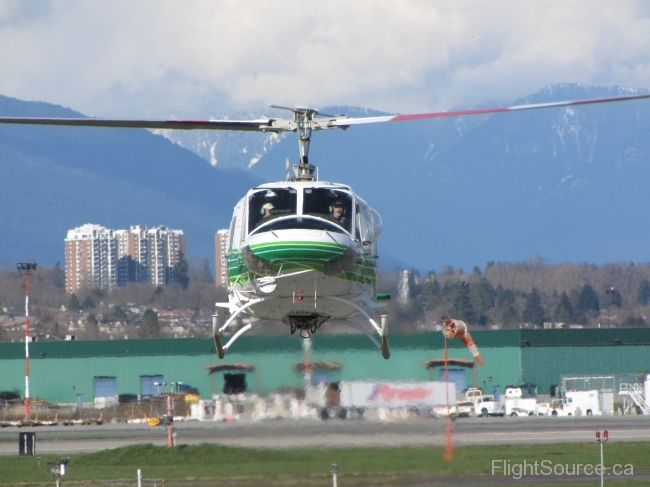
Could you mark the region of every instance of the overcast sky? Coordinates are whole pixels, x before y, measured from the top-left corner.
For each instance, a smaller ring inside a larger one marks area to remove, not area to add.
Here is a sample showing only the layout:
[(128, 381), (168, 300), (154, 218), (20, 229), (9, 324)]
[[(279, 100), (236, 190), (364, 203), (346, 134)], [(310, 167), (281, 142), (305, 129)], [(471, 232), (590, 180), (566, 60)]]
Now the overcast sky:
[(38, 100), (64, 105), (91, 116), (156, 117), (208, 117), (229, 107), (260, 108), (272, 103), (296, 106), (352, 105), (399, 113), (417, 112), (513, 100), (553, 83), (565, 82), (650, 88), (650, 2), (629, 0), (539, 1), (391, 1), (371, 0), (339, 1), (99, 0), (1, 0), (0, 11), (0, 94), (27, 100)]

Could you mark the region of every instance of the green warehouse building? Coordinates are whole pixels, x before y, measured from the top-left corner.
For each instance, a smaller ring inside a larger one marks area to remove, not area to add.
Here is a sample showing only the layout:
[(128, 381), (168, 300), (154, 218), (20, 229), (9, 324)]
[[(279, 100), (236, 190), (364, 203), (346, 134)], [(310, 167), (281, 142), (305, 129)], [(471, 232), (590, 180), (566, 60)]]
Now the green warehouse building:
[[(239, 339), (223, 360), (218, 360), (212, 339), (198, 338), (98, 341), (30, 342), (30, 383), (31, 397), (59, 403), (89, 402), (98, 397), (108, 397), (120, 394), (157, 395), (163, 390), (196, 388), (202, 398), (209, 398), (215, 393), (246, 390), (258, 394), (302, 387), (303, 340), (297, 336), (250, 336)], [(475, 384), (490, 393), (498, 386), (502, 393), (505, 386), (526, 383), (537, 385), (539, 393), (549, 394), (564, 376), (631, 374), (650, 371), (650, 329), (557, 329), (541, 330), (515, 329), (511, 330), (473, 330), (472, 335), (485, 361), (485, 366), (476, 365), (467, 348), (458, 340), (448, 340), (450, 379), (455, 381), (458, 391)], [(365, 336), (350, 334), (338, 335), (316, 334), (311, 339), (310, 363), (313, 367), (312, 379), (330, 382), (363, 380), (416, 381), (440, 380), (444, 377), (443, 354), (444, 339), (441, 333), (397, 334), (390, 337), (391, 357), (386, 361)], [(25, 343), (0, 343), (0, 390), (25, 393)]]

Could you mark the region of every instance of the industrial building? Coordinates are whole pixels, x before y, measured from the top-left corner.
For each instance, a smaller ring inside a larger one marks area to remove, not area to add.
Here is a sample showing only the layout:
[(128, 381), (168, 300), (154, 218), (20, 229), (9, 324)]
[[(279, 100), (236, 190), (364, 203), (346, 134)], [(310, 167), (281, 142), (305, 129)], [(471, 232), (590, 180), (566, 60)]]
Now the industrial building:
[[(54, 402), (92, 401), (96, 398), (121, 394), (154, 395), (184, 386), (196, 388), (204, 399), (225, 391), (264, 393), (281, 390), (292, 390), (302, 387), (304, 355), (301, 337), (287, 336), (242, 336), (222, 361), (217, 358), (212, 340), (206, 338), (49, 342), (30, 343), (30, 387), (32, 396)], [(458, 340), (448, 340), (450, 379), (456, 382), (458, 391), (475, 384), (489, 392), (497, 388), (502, 392), (507, 385), (529, 383), (537, 385), (539, 393), (548, 394), (563, 381), (561, 376), (631, 374), (642, 376), (650, 370), (650, 329), (557, 329), (543, 330), (516, 329), (508, 330), (471, 331), (485, 361), (485, 367), (477, 366), (467, 348)], [(364, 335), (351, 334), (337, 335), (317, 334), (311, 338), (312, 381), (367, 380), (416, 381), (440, 380), (443, 376), (443, 337), (441, 333), (430, 333), (395, 335), (390, 338), (391, 358), (385, 361)], [(25, 350), (23, 343), (0, 343), (0, 390), (24, 392)]]

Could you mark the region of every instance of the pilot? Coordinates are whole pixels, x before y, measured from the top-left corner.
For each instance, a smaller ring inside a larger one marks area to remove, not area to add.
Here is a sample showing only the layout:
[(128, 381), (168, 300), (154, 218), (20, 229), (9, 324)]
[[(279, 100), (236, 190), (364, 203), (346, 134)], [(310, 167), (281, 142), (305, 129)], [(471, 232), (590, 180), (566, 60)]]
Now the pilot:
[(347, 225), (347, 217), (343, 216), (344, 210), (344, 206), (342, 201), (338, 200), (331, 204), (330, 211), (330, 218), (335, 221), (339, 224), (344, 227)]
[(260, 219), (257, 223), (256, 226), (258, 226), (264, 223), (269, 220), (272, 215), (272, 210), (275, 208), (273, 204), (269, 202), (270, 203), (266, 203), (261, 207), (261, 211), (262, 215)]

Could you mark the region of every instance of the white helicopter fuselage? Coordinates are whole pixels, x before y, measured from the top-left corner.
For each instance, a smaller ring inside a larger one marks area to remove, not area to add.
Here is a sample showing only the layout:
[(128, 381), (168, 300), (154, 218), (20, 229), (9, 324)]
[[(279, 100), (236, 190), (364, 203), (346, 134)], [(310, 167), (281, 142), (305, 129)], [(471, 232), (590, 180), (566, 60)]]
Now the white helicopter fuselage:
[[(242, 308), (246, 307), (245, 314), (258, 319), (283, 321), (295, 328), (315, 330), (325, 320), (346, 320), (360, 314), (370, 314), (374, 308), (384, 305), (376, 303), (377, 269), (377, 240), (381, 232), (381, 219), (378, 213), (352, 191), (349, 186), (325, 182), (299, 180), (265, 184), (251, 190), (236, 204), (230, 227), (228, 263), (229, 283), (229, 307), (231, 313), (243, 312)], [(334, 205), (340, 206), (340, 218), (335, 218)]]

